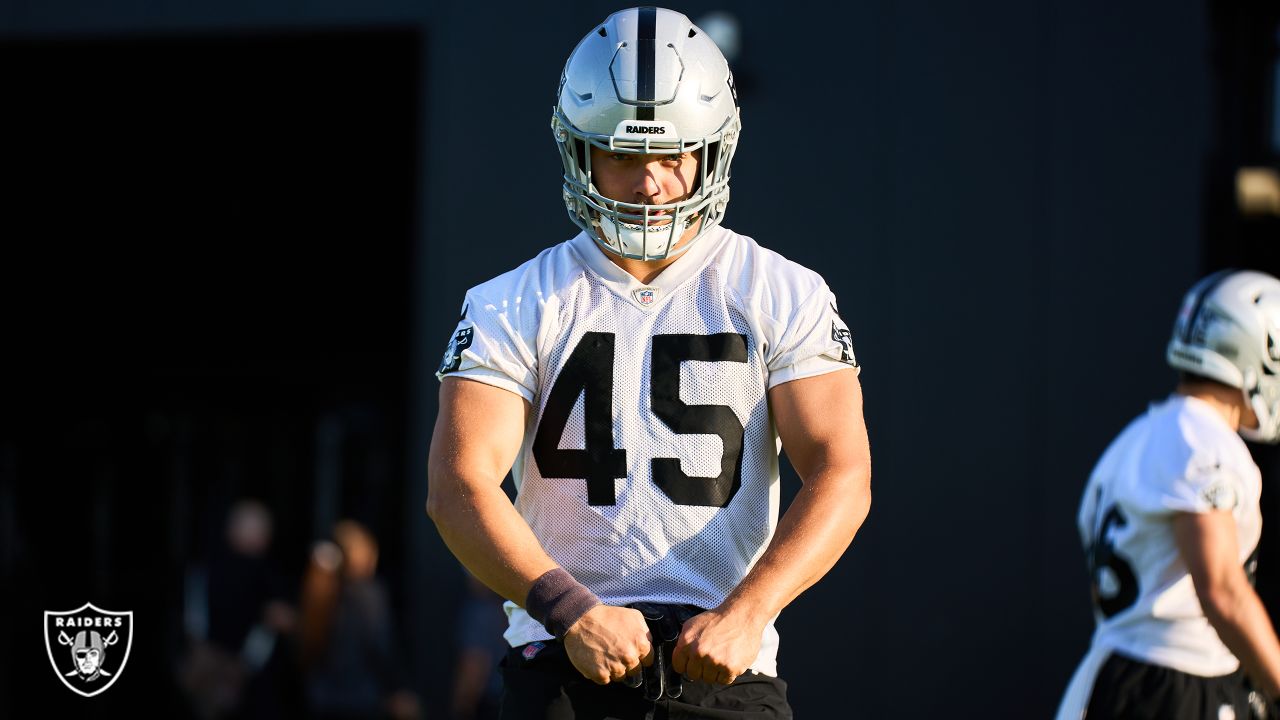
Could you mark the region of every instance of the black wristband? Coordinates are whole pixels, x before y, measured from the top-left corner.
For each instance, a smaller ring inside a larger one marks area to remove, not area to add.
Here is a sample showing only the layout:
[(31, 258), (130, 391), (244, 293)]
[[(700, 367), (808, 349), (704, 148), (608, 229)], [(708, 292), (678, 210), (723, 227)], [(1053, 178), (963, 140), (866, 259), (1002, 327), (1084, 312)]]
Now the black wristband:
[(541, 575), (533, 584), (526, 599), (525, 608), (531, 617), (542, 624), (547, 631), (557, 639), (562, 639), (570, 627), (587, 612), (601, 603), (599, 598), (562, 568), (557, 567)]

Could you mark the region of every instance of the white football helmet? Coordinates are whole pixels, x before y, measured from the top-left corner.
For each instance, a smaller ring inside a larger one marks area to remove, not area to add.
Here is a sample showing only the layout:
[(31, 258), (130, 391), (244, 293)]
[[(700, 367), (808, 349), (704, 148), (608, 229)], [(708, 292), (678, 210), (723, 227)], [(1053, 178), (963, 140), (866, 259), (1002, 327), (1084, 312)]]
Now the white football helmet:
[(1167, 361), (1172, 367), (1241, 389), (1258, 420), (1257, 428), (1240, 428), (1240, 434), (1249, 439), (1269, 443), (1280, 441), (1280, 280), (1262, 272), (1226, 270), (1213, 274), (1197, 283), (1184, 298), (1167, 351)]
[[(608, 251), (627, 258), (656, 260), (681, 252), (722, 220), (729, 197), (730, 167), (741, 127), (731, 71), (714, 41), (680, 13), (651, 6), (618, 11), (588, 33), (571, 54), (563, 70), (551, 124), (564, 166), (563, 196), (570, 218)], [(697, 187), (689, 199), (664, 205), (636, 204), (603, 197), (592, 183), (590, 147), (594, 145), (611, 153), (666, 154), (702, 151)], [(684, 231), (700, 219), (701, 227), (691, 240), (672, 251)], [(672, 219), (664, 223), (659, 214), (664, 213)]]

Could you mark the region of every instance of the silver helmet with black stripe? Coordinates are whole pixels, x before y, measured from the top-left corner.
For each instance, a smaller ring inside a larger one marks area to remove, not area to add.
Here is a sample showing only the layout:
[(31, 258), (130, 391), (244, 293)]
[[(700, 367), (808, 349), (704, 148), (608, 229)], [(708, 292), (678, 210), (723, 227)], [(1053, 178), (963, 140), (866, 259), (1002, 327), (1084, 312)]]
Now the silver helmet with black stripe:
[(1280, 280), (1261, 272), (1242, 270), (1225, 270), (1204, 278), (1187, 293), (1181, 306), (1165, 358), (1172, 367), (1240, 389), (1258, 421), (1257, 428), (1240, 427), (1240, 434), (1249, 439), (1269, 443), (1280, 442)]
[[(564, 166), (563, 195), (570, 218), (608, 251), (624, 257), (645, 260), (662, 259), (687, 249), (696, 239), (721, 222), (729, 199), (730, 168), (740, 131), (739, 113), (731, 73), (724, 57), (711, 38), (680, 13), (660, 8), (644, 7), (618, 11), (588, 33), (571, 53), (561, 77), (551, 125)], [(591, 145), (612, 153), (661, 154), (701, 152), (696, 190), (685, 200), (660, 206), (625, 202), (603, 196), (592, 183)], [(686, 229), (701, 221), (697, 233), (678, 248), (672, 249)], [(670, 216), (671, 222), (650, 222), (657, 215)]]

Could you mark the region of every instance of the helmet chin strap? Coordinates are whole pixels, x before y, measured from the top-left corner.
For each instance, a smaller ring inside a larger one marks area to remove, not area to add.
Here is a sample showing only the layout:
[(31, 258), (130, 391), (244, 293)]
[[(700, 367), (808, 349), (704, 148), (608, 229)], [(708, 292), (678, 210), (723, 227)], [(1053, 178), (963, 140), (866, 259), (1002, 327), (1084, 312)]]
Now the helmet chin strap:
[[(648, 260), (664, 259), (672, 255), (671, 248), (689, 227), (700, 217), (700, 213), (694, 213), (682, 220), (678, 229), (671, 224), (648, 227), (615, 221), (603, 221), (598, 218), (592, 222), (600, 231), (606, 241), (604, 245), (609, 249), (623, 256)], [(654, 252), (649, 252), (649, 241), (658, 235), (666, 235), (666, 240), (653, 248)]]

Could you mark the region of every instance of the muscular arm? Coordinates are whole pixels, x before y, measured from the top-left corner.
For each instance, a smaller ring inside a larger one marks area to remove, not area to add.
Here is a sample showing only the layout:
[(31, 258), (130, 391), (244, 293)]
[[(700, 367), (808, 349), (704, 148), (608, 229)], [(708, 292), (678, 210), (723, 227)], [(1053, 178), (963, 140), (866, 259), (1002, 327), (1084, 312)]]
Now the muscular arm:
[(860, 386), (855, 371), (842, 370), (777, 385), (769, 394), (769, 403), (788, 457), (804, 485), (780, 521), (767, 551), (720, 607), (687, 622), (672, 664), (694, 679), (729, 683), (755, 659), (765, 625), (791, 601), (826, 574), (848, 547), (870, 508), (870, 460)]
[(1240, 562), (1235, 522), (1229, 511), (1217, 511), (1208, 513), (1180, 513), (1174, 520), (1175, 539), (1181, 556), (1187, 565), (1204, 612), (1223, 642), (1241, 662), (1249, 676), (1273, 699), (1280, 698), (1280, 645), (1265, 608), (1248, 580)]
[[(535, 579), (558, 566), (543, 548), (500, 486), (522, 444), (529, 408), (523, 398), (500, 388), (460, 378), (446, 378), (441, 385), (439, 410), (428, 461), (429, 491), (426, 509), (449, 549), (472, 574), (497, 593), (523, 607)], [(563, 638), (571, 661), (585, 677), (602, 684), (638, 671), (641, 663), (652, 663), (651, 642), (644, 619), (636, 610), (599, 605), (580, 617)]]
[(528, 406), (522, 397), (499, 388), (467, 379), (447, 378), (441, 384), (439, 412), (429, 454), (427, 511), (453, 555), (483, 583), (506, 598), (522, 606), (535, 579), (558, 565), (548, 556), (500, 486), (522, 444)]

